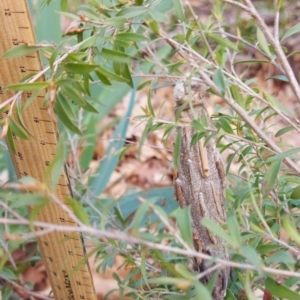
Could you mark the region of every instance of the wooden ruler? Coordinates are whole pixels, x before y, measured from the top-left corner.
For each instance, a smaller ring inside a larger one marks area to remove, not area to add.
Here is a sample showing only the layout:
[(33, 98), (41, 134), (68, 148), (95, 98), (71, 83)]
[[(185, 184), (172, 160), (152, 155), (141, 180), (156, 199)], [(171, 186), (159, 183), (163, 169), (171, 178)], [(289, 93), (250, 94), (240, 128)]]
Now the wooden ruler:
[[(42, 256), (52, 288), (54, 298), (57, 300), (78, 299), (93, 300), (97, 299), (88, 263), (81, 263), (86, 255), (81, 234), (64, 232), (60, 231), (41, 236), (38, 241)], [(38, 52), (23, 57), (11, 59), (1, 59), (2, 55), (14, 46), (20, 44), (24, 41), (31, 43), (36, 42), (26, 0), (0, 0), (0, 104), (14, 95), (14, 93), (3, 89), (7, 85), (17, 83), (25, 76), (32, 73), (38, 73), (42, 68)], [(35, 138), (29, 137), (29, 140), (22, 140), (14, 135), (15, 154), (10, 150), (11, 157), (17, 177), (30, 176), (43, 183), (46, 168), (55, 156), (57, 141), (57, 128), (43, 106), (45, 92), (38, 95), (25, 111), (22, 117), (28, 131), (32, 133)], [(41, 210), (38, 216), (38, 221), (60, 225), (77, 226), (73, 219), (63, 209), (60, 204), (52, 203)], [(71, 195), (68, 177), (65, 171), (60, 177), (55, 192), (56, 196), (63, 202), (66, 197)], [(22, 102), (30, 97), (32, 93), (24, 92), (22, 96)], [(48, 28), (51, 30), (51, 23)]]

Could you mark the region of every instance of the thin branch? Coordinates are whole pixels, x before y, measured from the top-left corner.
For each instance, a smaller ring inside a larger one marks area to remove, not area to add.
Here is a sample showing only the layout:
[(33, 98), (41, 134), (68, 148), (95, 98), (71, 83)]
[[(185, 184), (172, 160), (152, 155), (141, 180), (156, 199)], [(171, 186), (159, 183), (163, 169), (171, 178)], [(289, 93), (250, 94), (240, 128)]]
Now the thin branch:
[[(300, 102), (300, 88), (294, 73), (288, 61), (286, 56), (283, 51), (281, 46), (278, 40), (275, 39), (271, 33), (268, 27), (260, 16), (253, 4), (250, 0), (243, 0), (243, 1), (247, 6), (248, 7), (247, 12), (249, 12), (256, 21), (256, 23), (261, 30), (265, 36), (267, 40), (273, 47), (278, 59), (282, 66), (285, 71), (286, 75), (289, 80), (291, 86), (296, 96), (298, 101)], [(228, 2), (228, 0), (225, 1)]]
[(28, 288), (21, 285), (0, 274), (0, 278), (4, 280), (13, 286), (14, 288), (19, 289), (23, 291), (31, 298), (28, 299), (35, 299), (32, 297), (35, 297), (39, 299), (48, 300), (53, 300), (53, 298), (52, 297), (48, 297), (36, 292), (34, 292), (29, 289)]
[[(236, 262), (218, 258), (213, 257), (209, 255), (195, 251), (188, 250), (147, 241), (135, 236), (130, 235), (126, 233), (118, 231), (112, 231), (102, 230), (90, 227), (83, 225), (79, 227), (56, 225), (48, 223), (38, 221), (34, 221), (33, 226), (51, 229), (55, 232), (56, 231), (67, 232), (80, 232), (89, 234), (93, 236), (101, 238), (105, 238), (128, 242), (133, 244), (137, 244), (146, 246), (152, 249), (156, 249), (193, 257), (198, 257), (202, 259), (212, 261), (216, 263), (220, 263), (222, 266), (227, 267), (239, 268), (247, 270), (254, 270), (260, 271), (254, 266), (249, 264)], [(296, 272), (277, 269), (262, 266), (262, 271), (271, 274), (295, 277), (300, 278), (300, 272)], [(12, 224), (25, 225), (31, 225), (29, 221), (23, 221), (12, 219), (4, 218), (0, 218), (0, 224), (7, 224), (14, 225)]]

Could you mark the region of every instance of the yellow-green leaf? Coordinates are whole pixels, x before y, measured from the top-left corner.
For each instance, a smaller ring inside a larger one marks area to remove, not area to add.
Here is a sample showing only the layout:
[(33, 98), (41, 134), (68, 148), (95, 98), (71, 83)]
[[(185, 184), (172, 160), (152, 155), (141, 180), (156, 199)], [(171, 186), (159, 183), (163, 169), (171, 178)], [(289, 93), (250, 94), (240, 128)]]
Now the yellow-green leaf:
[(7, 89), (8, 89), (16, 91), (31, 91), (39, 89), (47, 88), (49, 85), (49, 83), (47, 82), (35, 82), (31, 83), (19, 83), (10, 85), (4, 88)]
[(3, 60), (4, 59), (13, 58), (26, 55), (36, 51), (39, 49), (40, 49), (40, 47), (24, 45), (23, 43), (23, 45), (19, 45), (12, 48), (2, 55)]
[(280, 170), (280, 168), (282, 160), (281, 159), (277, 159), (279, 160), (276, 160), (271, 164), (264, 177), (262, 183), (262, 193), (265, 198), (270, 192), (273, 188), (277, 179), (277, 176)]
[(261, 48), (270, 58), (272, 55), (269, 49), (268, 43), (262, 31), (257, 27), (257, 38)]
[(277, 282), (272, 278), (271, 277), (267, 277), (265, 281), (265, 286), (266, 288), (272, 295), (273, 296), (284, 299), (295, 300), (300, 300), (300, 294), (290, 289), (286, 286)]
[(70, 197), (66, 198), (67, 202), (71, 207), (74, 213), (79, 220), (84, 224), (88, 226), (90, 226), (90, 223), (89, 216), (85, 210), (80, 203), (76, 200)]

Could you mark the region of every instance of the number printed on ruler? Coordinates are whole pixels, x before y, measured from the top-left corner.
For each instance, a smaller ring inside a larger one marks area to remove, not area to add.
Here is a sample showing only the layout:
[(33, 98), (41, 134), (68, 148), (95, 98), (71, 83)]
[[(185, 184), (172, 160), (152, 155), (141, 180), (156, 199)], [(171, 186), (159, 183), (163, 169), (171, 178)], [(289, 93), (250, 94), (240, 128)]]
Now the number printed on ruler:
[[(60, 231), (49, 233), (38, 238), (38, 243), (51, 285), (54, 298), (58, 300), (77, 299), (93, 300), (97, 299), (89, 266), (85, 259), (86, 255), (81, 234), (77, 232), (64, 232)], [(27, 6), (26, 0), (0, 0), (0, 7), (0, 103), (3, 103), (15, 95), (12, 91), (3, 89), (8, 85), (20, 82), (25, 77), (39, 73), (42, 69), (38, 53), (33, 53), (20, 57), (9, 59), (2, 59), (1, 56), (11, 48), (25, 43), (34, 43), (35, 39)], [(55, 156), (58, 134), (56, 125), (52, 120), (43, 104), (46, 92), (45, 90), (39, 93), (22, 114), (22, 120), (26, 128), (34, 137), (28, 135), (28, 140), (21, 139), (12, 133), (14, 143), (15, 153), (9, 148), (12, 161), (18, 178), (25, 176), (30, 176), (43, 183), (45, 171)], [(37, 220), (51, 224), (67, 226), (77, 226), (73, 219), (67, 214), (60, 204), (52, 202), (39, 211)], [(67, 174), (63, 172), (60, 177), (55, 192), (56, 197), (66, 206), (65, 197), (72, 195)], [(36, 94), (30, 92), (23, 92), (20, 100), (23, 104)], [(0, 117), (4, 118), (8, 115), (9, 104)], [(45, 77), (41, 76), (38, 81), (43, 81)], [(23, 192), (32, 193), (29, 190)], [(16, 114), (12, 114), (13, 119)], [(36, 228), (42, 230), (45, 228)]]

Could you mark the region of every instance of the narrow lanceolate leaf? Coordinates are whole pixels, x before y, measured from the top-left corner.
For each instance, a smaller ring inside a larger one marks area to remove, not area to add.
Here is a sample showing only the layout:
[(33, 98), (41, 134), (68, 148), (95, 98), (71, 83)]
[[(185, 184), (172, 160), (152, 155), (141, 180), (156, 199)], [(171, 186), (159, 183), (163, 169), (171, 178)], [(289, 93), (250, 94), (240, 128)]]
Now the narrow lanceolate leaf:
[(8, 89), (16, 91), (30, 91), (47, 88), (49, 85), (49, 83), (47, 82), (34, 82), (32, 83), (23, 83), (13, 84), (6, 87), (4, 88), (7, 89)]
[(31, 46), (25, 45), (19, 45), (15, 47), (14, 47), (6, 52), (6, 53), (2, 55), (3, 60), (4, 59), (13, 58), (17, 57), (22, 56), (33, 53), (34, 52), (40, 48), (40, 47)]
[(65, 71), (69, 73), (78, 74), (89, 73), (95, 70), (98, 66), (98, 65), (93, 64), (75, 63), (64, 63), (66, 64), (61, 64)]
[(121, 17), (121, 16), (127, 18), (133, 18), (142, 14), (150, 10), (150, 8), (144, 7), (136, 7), (132, 6), (130, 7), (126, 7), (118, 12), (116, 16)]
[(177, 169), (179, 169), (180, 163), (180, 148), (182, 133), (182, 128), (179, 128), (176, 139), (174, 146), (174, 167)]
[(281, 153), (277, 154), (267, 158), (266, 160), (267, 164), (268, 162), (272, 162), (276, 160), (283, 159), (287, 157), (289, 157), (299, 152), (300, 150), (300, 148), (293, 148), (295, 149), (291, 149)]
[(227, 39), (220, 36), (221, 35), (211, 34), (211, 33), (207, 36), (212, 39), (216, 42), (217, 42), (218, 45), (221, 45), (226, 48), (230, 48), (229, 49), (237, 51), (238, 49), (235, 43), (234, 43)]
[(257, 38), (261, 48), (270, 58), (272, 55), (269, 49), (268, 43), (262, 31), (258, 28), (257, 29)]
[(16, 150), (14, 142), (14, 135), (12, 131), (10, 126), (6, 126), (9, 128), (7, 128), (7, 132), (6, 136), (9, 147), (11, 151), (15, 154), (16, 154)]
[(109, 59), (107, 60), (123, 63), (127, 63), (131, 61), (134, 58), (125, 53), (115, 50), (110, 49), (106, 48), (103, 48), (102, 50), (102, 54), (104, 58)]
[(297, 230), (295, 225), (292, 222), (289, 217), (290, 216), (285, 215), (282, 220), (282, 225), (285, 231), (290, 238), (296, 242), (299, 247), (300, 245), (300, 235)]
[(26, 139), (28, 139), (26, 131), (18, 124), (11, 118), (9, 120), (9, 126), (14, 134), (22, 139), (28, 140)]
[(298, 186), (294, 188), (292, 193), (291, 194), (290, 198), (294, 200), (296, 200), (300, 199), (300, 185), (298, 185)]
[(255, 250), (250, 246), (246, 245), (244, 245), (240, 247), (240, 251), (243, 256), (248, 259), (248, 260), (251, 264), (255, 266), (258, 271), (261, 271), (263, 264), (259, 256)]
[(233, 240), (234, 238), (235, 243), (240, 246), (242, 243), (239, 226), (238, 222), (234, 214), (232, 213), (230, 213), (227, 219), (227, 223), (228, 229), (232, 238)]
[(266, 173), (262, 182), (262, 193), (265, 198), (270, 192), (273, 188), (276, 182), (278, 173), (279, 173), (282, 160), (280, 159), (276, 160), (270, 165), (270, 166)]
[(292, 35), (297, 33), (300, 32), (300, 23), (298, 23), (289, 29), (287, 31), (283, 36), (281, 40), (281, 42), (285, 39)]
[(193, 248), (193, 243), (192, 230), (191, 226), (192, 222), (190, 210), (190, 206), (189, 206), (177, 211), (177, 215), (176, 216), (177, 222), (181, 235), (188, 245), (192, 248)]
[(234, 62), (235, 65), (240, 64), (241, 64), (248, 63), (246, 64), (255, 63), (266, 63), (271, 64), (272, 62), (268, 60), (256, 59), (253, 59), (249, 60), (243, 60)]
[(126, 41), (131, 42), (141, 42), (147, 40), (147, 38), (143, 35), (135, 33), (127, 32), (125, 33), (121, 33), (116, 35), (115, 38), (118, 40)]
[[(102, 67), (98, 66), (97, 70), (96, 68), (96, 73), (99, 78), (98, 72), (100, 74), (101, 74), (106, 77), (113, 80), (120, 82), (124, 82), (128, 83), (130, 79), (124, 78)], [(100, 78), (99, 79), (102, 81)]]
[(200, 299), (211, 300), (213, 299), (210, 292), (209, 292), (208, 288), (201, 283), (202, 282), (196, 281), (194, 285), (195, 291), (195, 299)]
[(63, 11), (67, 11), (68, 9), (68, 0), (61, 0), (61, 10)]
[(86, 211), (85, 210), (80, 203), (76, 200), (70, 197), (69, 196), (66, 200), (68, 204), (69, 204), (77, 218), (85, 225), (90, 226), (90, 218)]
[(71, 86), (67, 85), (62, 85), (61, 89), (62, 89), (64, 95), (69, 98), (69, 99), (77, 104), (82, 107), (86, 106), (85, 105), (85, 102), (79, 91), (74, 90)]
[(55, 103), (55, 112), (59, 117), (59, 118), (64, 125), (70, 130), (77, 134), (81, 135), (82, 134), (80, 130), (77, 127), (70, 119), (68, 115), (61, 104), (58, 98), (57, 101)]
[(213, 74), (213, 81), (219, 89), (222, 95), (223, 96), (224, 96), (226, 88), (226, 80), (224, 76), (221, 68), (218, 68)]
[(225, 241), (226, 241), (235, 247), (237, 247), (240, 245), (236, 245), (235, 241), (214, 221), (211, 220), (207, 218), (203, 218), (201, 221), (201, 224), (207, 228), (210, 232), (217, 235), (223, 239)]
[(50, 187), (51, 190), (55, 189), (56, 186), (63, 171), (66, 157), (66, 144), (65, 140), (64, 135), (60, 135), (56, 148), (55, 155), (54, 159), (51, 161), (49, 166), (46, 171), (45, 182), (46, 180), (45, 184)]
[(283, 128), (278, 131), (275, 135), (275, 137), (278, 137), (294, 129), (294, 127), (290, 126)]
[(271, 277), (267, 277), (265, 281), (265, 286), (267, 290), (271, 292), (272, 296), (273, 296), (284, 299), (295, 300), (300, 300), (300, 294), (290, 289), (284, 285), (277, 282), (272, 278)]
[(125, 28), (125, 24), (127, 20), (126, 18), (122, 17), (111, 17), (113, 18), (109, 18), (105, 20), (104, 19), (104, 24), (110, 26), (114, 27), (118, 29), (123, 30)]
[(184, 9), (182, 3), (182, 1), (180, 0), (173, 0), (173, 4), (176, 15), (181, 21), (186, 22), (185, 16), (184, 13)]
[(257, 299), (254, 294), (251, 288), (250, 279), (250, 274), (248, 271), (246, 276), (245, 283), (245, 290), (247, 297), (248, 300), (257, 300)]

